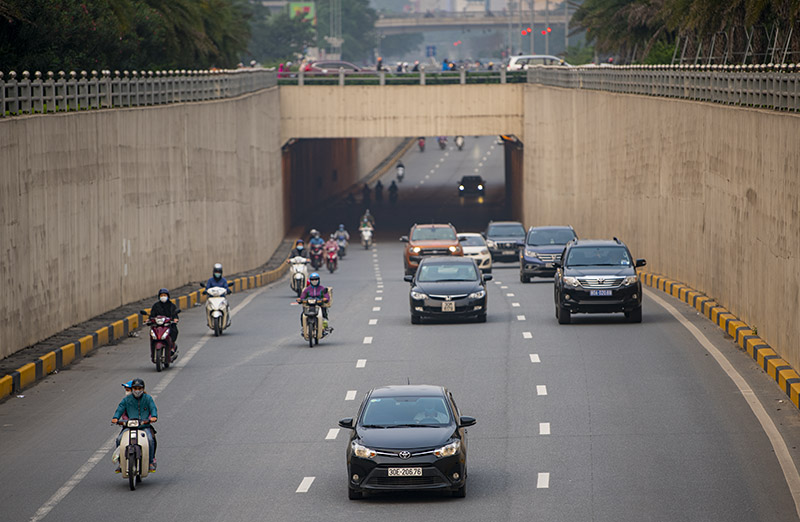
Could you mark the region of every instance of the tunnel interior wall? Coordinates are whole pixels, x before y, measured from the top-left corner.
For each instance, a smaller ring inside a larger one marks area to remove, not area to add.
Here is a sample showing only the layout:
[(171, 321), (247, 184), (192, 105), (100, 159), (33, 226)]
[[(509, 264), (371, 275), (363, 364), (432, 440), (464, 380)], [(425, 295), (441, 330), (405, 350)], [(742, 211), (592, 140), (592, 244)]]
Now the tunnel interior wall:
[[(581, 238), (616, 236), (627, 242), (634, 256), (647, 258), (648, 270), (683, 282), (712, 297), (751, 326), (796, 368), (800, 368), (800, 290), (800, 146), (800, 116), (669, 99), (527, 85), (524, 98), (525, 128), (524, 218), (527, 225), (572, 224)], [(645, 321), (655, 305), (645, 303)]]
[(157, 107), (24, 117), (0, 121), (0, 256), (0, 280), (6, 282), (0, 313), (8, 326), (0, 331), (0, 358), (69, 327), (124, 304), (155, 295), (160, 287), (174, 287), (209, 277), (213, 262), (222, 262), (228, 274), (254, 268), (267, 261), (282, 239), (285, 230), (282, 196), (278, 89), (272, 89), (230, 100)]

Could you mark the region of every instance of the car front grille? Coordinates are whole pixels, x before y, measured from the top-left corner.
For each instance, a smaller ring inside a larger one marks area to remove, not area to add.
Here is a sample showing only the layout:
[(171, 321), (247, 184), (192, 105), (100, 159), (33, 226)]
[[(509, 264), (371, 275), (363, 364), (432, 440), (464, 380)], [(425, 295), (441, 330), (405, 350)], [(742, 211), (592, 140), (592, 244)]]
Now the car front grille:
[(381, 486), (431, 486), (443, 483), (442, 478), (435, 476), (397, 477), (377, 476), (373, 476), (366, 482), (370, 485)]
[(449, 249), (422, 249), (419, 253), (419, 255), (423, 256), (450, 255)]
[(552, 262), (559, 261), (562, 255), (557, 253), (555, 254), (538, 253), (537, 256), (541, 261), (546, 262)]
[(498, 242), (494, 244), (496, 244), (496, 248), (501, 249), (516, 249), (518, 248), (518, 244), (514, 242)]
[(456, 300), (460, 299), (465, 298), (469, 295), (467, 294), (460, 294), (458, 295), (430, 295), (428, 296), (432, 299), (439, 300)]
[(578, 280), (580, 284), (583, 288), (596, 289), (606, 289), (619, 287), (624, 279), (623, 277), (606, 277), (588, 276), (586, 277), (579, 277)]

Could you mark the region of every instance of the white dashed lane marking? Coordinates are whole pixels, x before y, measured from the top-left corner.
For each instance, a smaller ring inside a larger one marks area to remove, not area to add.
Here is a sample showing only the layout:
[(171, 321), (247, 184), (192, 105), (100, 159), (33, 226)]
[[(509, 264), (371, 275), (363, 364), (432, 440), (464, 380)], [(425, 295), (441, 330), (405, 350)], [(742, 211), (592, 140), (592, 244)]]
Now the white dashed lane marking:
[(551, 431), (550, 430), (550, 423), (544, 422), (539, 424), (540, 435), (550, 435)]
[(515, 294), (513, 293), (507, 293), (506, 296), (509, 297), (515, 297)]
[(356, 364), (356, 368), (364, 368), (366, 365), (367, 360), (365, 359), (359, 359)]
[(377, 301), (382, 301), (383, 298), (379, 296), (377, 298), (376, 296), (374, 300)]
[(327, 440), (336, 440), (340, 430), (337, 428), (332, 428), (331, 430), (330, 428), (325, 438)]
[(545, 396), (548, 394), (546, 385), (537, 385), (536, 387), (537, 391), (537, 395), (541, 396)]
[(539, 472), (537, 480), (537, 489), (545, 489), (549, 488), (550, 474), (543, 472)]
[(350, 401), (355, 400), (357, 394), (357, 390), (348, 390), (346, 393), (345, 399), (346, 401)]
[(514, 302), (512, 302), (511, 305), (513, 307), (519, 307), (521, 306), (520, 303)]
[(378, 289), (377, 291), (376, 289), (376, 293), (383, 293), (383, 290), (382, 289)]
[(532, 339), (532, 333), (530, 332), (523, 332), (522, 334), (524, 339)]
[(503, 285), (502, 287), (501, 285), (501, 289), (508, 289), (508, 286)]
[(304, 477), (297, 489), (295, 493), (304, 493), (308, 492), (311, 486), (315, 479), (315, 477)]
[(363, 344), (372, 344), (373, 338), (372, 336), (365, 336), (363, 340)]
[(376, 319), (370, 319), (369, 321), (369, 325), (376, 325), (378, 322), (378, 320)]
[(530, 354), (530, 359), (532, 363), (539, 363), (541, 362), (540, 358), (538, 354)]
[(372, 310), (373, 312), (377, 312), (381, 310), (381, 307), (379, 306), (375, 306), (377, 307), (373, 307)]
[(502, 285), (502, 282), (498, 281), (495, 281), (494, 284), (497, 285)]
[(517, 318), (518, 321), (525, 321), (526, 319), (527, 318), (523, 315), (518, 315)]

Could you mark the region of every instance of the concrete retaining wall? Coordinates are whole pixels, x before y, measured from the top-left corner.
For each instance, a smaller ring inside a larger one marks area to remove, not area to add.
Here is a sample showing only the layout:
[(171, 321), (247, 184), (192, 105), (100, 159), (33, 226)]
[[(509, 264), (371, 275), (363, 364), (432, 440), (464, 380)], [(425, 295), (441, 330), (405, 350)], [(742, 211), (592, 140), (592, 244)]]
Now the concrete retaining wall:
[(74, 324), (124, 304), (155, 294), (161, 286), (172, 287), (208, 277), (213, 262), (222, 262), (228, 274), (262, 265), (278, 245), (285, 231), (282, 200), (279, 101), (277, 88), (230, 100), (159, 107), (24, 117), (0, 121), (0, 246), (0, 280), (8, 282), (0, 313), (12, 327), (0, 331), (0, 358)]
[(627, 242), (636, 257), (647, 257), (649, 270), (683, 282), (707, 294), (748, 324), (795, 368), (800, 368), (800, 249), (800, 116), (668, 99), (526, 85), (524, 98), (525, 130), (524, 218), (527, 225), (572, 224), (581, 238), (617, 236)]

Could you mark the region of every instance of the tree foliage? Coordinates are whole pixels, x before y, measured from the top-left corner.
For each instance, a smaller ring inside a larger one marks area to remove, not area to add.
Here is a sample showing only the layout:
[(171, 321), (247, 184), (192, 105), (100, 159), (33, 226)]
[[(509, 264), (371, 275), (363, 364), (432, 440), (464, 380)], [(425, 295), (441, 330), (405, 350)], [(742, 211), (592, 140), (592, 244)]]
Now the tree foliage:
[[(369, 4), (369, 0), (341, 0), (342, 16), (342, 37), (344, 41), (342, 48), (342, 59), (357, 63), (372, 59), (374, 50), (377, 44), (375, 25), (377, 18), (377, 13)], [(318, 37), (317, 46), (326, 47), (324, 37), (330, 35), (330, 16), (331, 4), (329, 0), (319, 0), (317, 4), (317, 16), (318, 22), (317, 29)]]
[(306, 48), (314, 42), (315, 34), (311, 24), (299, 18), (292, 19), (287, 12), (281, 12), (270, 16), (267, 9), (258, 6), (254, 11), (251, 27), (252, 38), (249, 48), (249, 55), (261, 63), (274, 63), (292, 60), (303, 54)]

